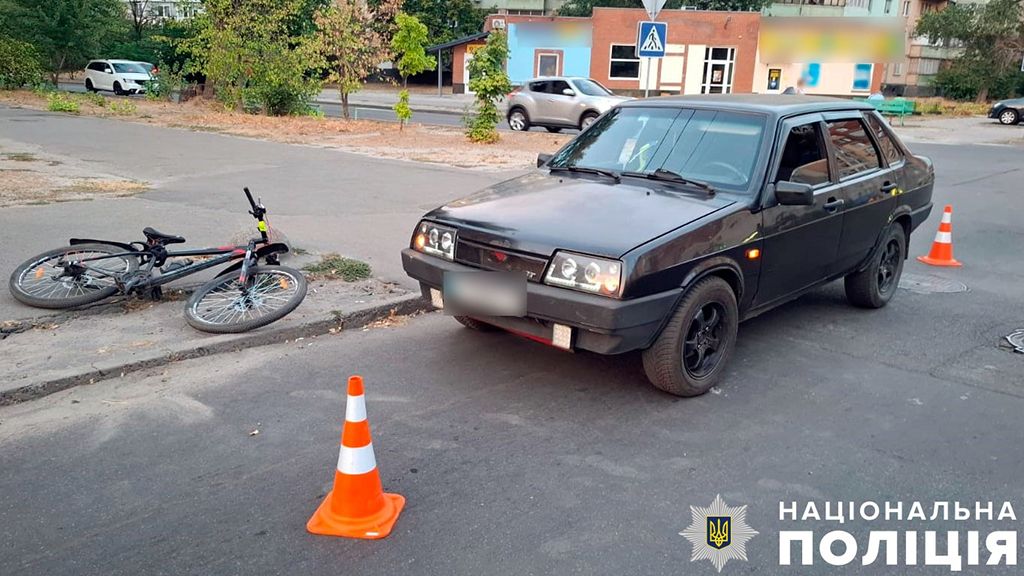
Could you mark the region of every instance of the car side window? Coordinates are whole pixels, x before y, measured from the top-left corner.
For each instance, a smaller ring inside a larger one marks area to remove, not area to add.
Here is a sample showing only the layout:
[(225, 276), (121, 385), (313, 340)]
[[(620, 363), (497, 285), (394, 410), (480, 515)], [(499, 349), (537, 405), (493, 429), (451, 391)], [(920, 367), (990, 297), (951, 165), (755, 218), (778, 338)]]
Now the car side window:
[(828, 122), (829, 137), (835, 151), (836, 159), (840, 180), (868, 171), (880, 168), (880, 159), (878, 151), (868, 135), (864, 123), (856, 119), (847, 119)]
[(829, 173), (828, 160), (819, 122), (814, 122), (793, 127), (787, 136), (775, 182), (788, 181), (807, 184), (814, 186), (829, 183)]
[(561, 80), (550, 81), (549, 88), (549, 93), (556, 95), (564, 96), (563, 91), (570, 88), (568, 82)]
[(529, 85), (529, 91), (537, 93), (547, 93), (547, 86), (548, 82), (542, 81), (532, 82)]
[(886, 159), (889, 165), (898, 164), (903, 158), (903, 154), (881, 122), (874, 113), (866, 113), (865, 118), (869, 127), (874, 134), (881, 149), (882, 154)]
[(88, 65), (89, 69), (96, 71), (100, 71), (102, 72), (104, 67), (101, 63), (97, 62), (94, 62)]

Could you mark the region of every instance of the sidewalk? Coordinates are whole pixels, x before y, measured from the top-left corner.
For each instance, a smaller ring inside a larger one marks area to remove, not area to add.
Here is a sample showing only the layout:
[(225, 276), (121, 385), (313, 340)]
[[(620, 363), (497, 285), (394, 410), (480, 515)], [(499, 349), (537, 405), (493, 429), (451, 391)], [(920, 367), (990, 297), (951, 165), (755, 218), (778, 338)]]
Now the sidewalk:
[[(410, 108), (415, 112), (427, 112), (458, 115), (463, 115), (472, 108), (475, 99), (472, 94), (450, 94), (451, 87), (444, 87), (445, 94), (439, 96), (435, 93), (429, 94), (418, 91), (410, 91)], [(391, 110), (398, 98), (398, 88), (390, 89), (382, 89), (376, 88), (364, 89), (349, 95), (349, 102), (350, 106)], [(339, 104), (341, 99), (336, 88), (324, 88), (316, 99), (316, 103)]]

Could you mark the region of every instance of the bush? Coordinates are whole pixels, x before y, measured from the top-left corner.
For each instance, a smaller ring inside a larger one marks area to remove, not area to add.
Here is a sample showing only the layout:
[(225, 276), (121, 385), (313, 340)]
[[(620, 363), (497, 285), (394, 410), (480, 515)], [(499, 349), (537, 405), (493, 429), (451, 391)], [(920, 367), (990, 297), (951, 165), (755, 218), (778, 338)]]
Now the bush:
[(399, 101), (392, 107), (400, 124), (400, 132), (406, 123), (412, 116), (412, 111), (409, 105), (409, 94), (408, 90), (404, 89), (399, 92)]
[(107, 103), (107, 100), (105, 96), (101, 94), (93, 92), (88, 92), (84, 94), (86, 99), (87, 100), (94, 105), (100, 107), (106, 107)]
[(469, 117), (466, 121), (466, 135), (469, 140), (476, 143), (494, 143), (498, 141), (500, 137), (496, 129), (497, 124), (500, 122), (500, 116), (496, 106), (491, 102), (480, 102), (478, 106), (478, 110), (476, 114)]
[(44, 71), (40, 61), (39, 54), (33, 46), (27, 43), (7, 38), (0, 38), (0, 89), (15, 89), (24, 86), (38, 86), (42, 84), (44, 76)]
[[(979, 68), (966, 62), (956, 62), (950, 67), (939, 71), (934, 80), (934, 85), (942, 95), (950, 99), (966, 101), (974, 100), (989, 80), (979, 72)], [(988, 98), (993, 99), (1001, 99), (1013, 96), (1020, 93), (1024, 87), (1024, 74), (1015, 70), (994, 79), (988, 87)]]
[(57, 92), (52, 92), (48, 94), (48, 110), (55, 112), (62, 112), (78, 114), (80, 110), (79, 102), (70, 95), (65, 93)]
[(137, 106), (135, 103), (128, 100), (118, 100), (110, 102), (108, 109), (116, 115), (127, 116), (136, 114), (137, 110)]
[(147, 83), (146, 98), (149, 100), (169, 100), (175, 92), (181, 92), (185, 85), (183, 65), (175, 65), (162, 62), (157, 66), (157, 72), (153, 81)]

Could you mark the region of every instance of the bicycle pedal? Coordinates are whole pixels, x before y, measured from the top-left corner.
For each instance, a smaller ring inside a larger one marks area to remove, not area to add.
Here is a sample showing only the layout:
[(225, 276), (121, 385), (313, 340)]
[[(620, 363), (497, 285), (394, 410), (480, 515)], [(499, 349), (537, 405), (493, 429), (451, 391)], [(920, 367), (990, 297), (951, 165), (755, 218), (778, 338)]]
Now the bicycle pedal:
[(158, 301), (162, 299), (162, 288), (158, 286), (150, 289), (149, 292), (149, 298), (154, 301)]

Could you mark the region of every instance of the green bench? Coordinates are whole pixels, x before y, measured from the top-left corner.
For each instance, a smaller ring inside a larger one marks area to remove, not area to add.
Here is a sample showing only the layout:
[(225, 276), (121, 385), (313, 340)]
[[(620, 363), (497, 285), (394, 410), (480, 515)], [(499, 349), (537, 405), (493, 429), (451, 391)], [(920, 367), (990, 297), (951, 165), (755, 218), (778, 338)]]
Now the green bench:
[(915, 113), (915, 102), (902, 98), (894, 98), (885, 100), (875, 101), (867, 100), (868, 103), (873, 105), (878, 112), (884, 116), (892, 116), (899, 117), (901, 126), (904, 126), (904, 118)]

